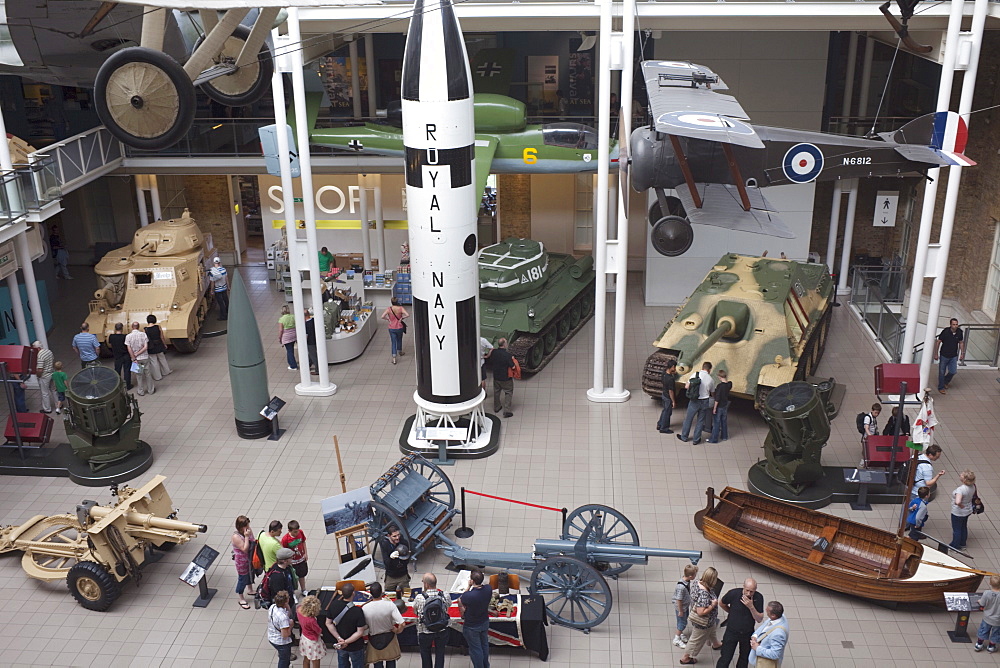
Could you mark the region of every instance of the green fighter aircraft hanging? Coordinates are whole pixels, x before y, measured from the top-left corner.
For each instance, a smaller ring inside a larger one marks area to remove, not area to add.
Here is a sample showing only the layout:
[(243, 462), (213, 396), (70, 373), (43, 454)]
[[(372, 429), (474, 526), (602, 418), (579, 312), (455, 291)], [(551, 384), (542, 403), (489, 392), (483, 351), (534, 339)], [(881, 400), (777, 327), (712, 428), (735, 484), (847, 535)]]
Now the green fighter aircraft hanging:
[[(525, 104), (500, 92), (508, 90), (514, 53), (506, 49), (483, 49), (472, 61), (472, 76), (474, 84), (475, 150), (477, 193), (483, 193), (489, 173), (515, 173), (519, 174), (592, 172), (597, 170), (598, 133), (592, 126), (571, 122), (556, 122), (528, 125)], [(402, 119), (398, 102), (389, 105), (384, 123), (367, 123), (357, 126), (317, 129), (316, 123), (323, 93), (307, 94), (307, 116), (311, 129), (310, 142), (315, 145), (336, 147), (370, 154), (403, 157)], [(618, 160), (618, 143), (611, 141), (611, 164), (616, 167)]]

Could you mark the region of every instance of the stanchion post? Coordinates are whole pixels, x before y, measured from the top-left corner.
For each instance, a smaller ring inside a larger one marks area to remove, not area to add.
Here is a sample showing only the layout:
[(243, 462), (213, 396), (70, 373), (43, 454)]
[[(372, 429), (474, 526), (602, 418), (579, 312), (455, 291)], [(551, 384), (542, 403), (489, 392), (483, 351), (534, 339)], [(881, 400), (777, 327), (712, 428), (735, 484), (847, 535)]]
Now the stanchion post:
[(455, 536), (460, 539), (468, 538), (474, 535), (474, 531), (471, 527), (467, 527), (466, 499), (466, 490), (464, 486), (460, 488), (461, 498), (461, 504), (462, 526), (455, 531)]
[(563, 534), (568, 514), (568, 509), (564, 507), (561, 509), (562, 523), (560, 530), (560, 534)]

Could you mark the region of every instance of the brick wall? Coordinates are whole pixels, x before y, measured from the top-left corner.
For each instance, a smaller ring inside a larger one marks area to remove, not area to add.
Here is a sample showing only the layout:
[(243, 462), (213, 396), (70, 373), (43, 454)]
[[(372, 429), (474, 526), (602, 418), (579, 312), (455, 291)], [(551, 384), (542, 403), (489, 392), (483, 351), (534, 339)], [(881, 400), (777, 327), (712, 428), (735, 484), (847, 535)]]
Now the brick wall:
[(230, 199), (227, 175), (190, 175), (184, 177), (185, 193), (191, 215), (203, 233), (212, 235), (217, 252), (235, 252), (231, 214), (233, 203)]
[(497, 212), (501, 240), (509, 237), (530, 238), (531, 234), (531, 184), (530, 175), (522, 174), (499, 174), (497, 186)]

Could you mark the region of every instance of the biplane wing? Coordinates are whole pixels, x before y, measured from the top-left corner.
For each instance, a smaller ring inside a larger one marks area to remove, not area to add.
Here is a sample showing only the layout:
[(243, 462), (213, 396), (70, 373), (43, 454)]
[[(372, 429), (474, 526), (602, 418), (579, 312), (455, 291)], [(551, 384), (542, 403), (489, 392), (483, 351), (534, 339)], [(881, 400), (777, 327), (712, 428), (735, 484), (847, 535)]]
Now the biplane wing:
[(253, 9), (258, 8), (285, 8), (294, 7), (303, 8), (354, 5), (374, 5), (384, 4), (379, 0), (116, 0), (107, 4), (127, 4), (181, 10), (225, 10), (241, 8)]
[(763, 143), (747, 120), (748, 116), (736, 98), (717, 91), (729, 90), (722, 79), (709, 68), (691, 63), (676, 61), (643, 61), (642, 71), (650, 104), (650, 108), (656, 131), (664, 134), (744, 146), (750, 148), (765, 148)]
[(736, 187), (730, 184), (710, 183), (697, 183), (696, 188), (701, 196), (702, 206), (698, 207), (689, 191), (684, 188), (677, 188), (676, 195), (684, 207), (691, 224), (700, 224), (784, 238), (796, 238), (793, 232), (788, 228), (760, 189), (754, 188), (746, 190), (751, 207), (745, 211), (741, 205), (740, 195)]

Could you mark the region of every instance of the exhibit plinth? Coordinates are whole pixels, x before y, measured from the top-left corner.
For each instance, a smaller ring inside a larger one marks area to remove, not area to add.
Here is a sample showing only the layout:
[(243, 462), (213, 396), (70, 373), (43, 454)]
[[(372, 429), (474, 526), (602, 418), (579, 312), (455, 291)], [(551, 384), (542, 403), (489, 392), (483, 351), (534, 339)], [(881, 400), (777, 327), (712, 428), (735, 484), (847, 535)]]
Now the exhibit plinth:
[(406, 420), (399, 441), (401, 451), (407, 454), (416, 453), (439, 464), (451, 459), (474, 459), (486, 457), (496, 452), (499, 446), (500, 420), (495, 415), (484, 413), (485, 391), (481, 391), (476, 398), (463, 404), (445, 405), (427, 402), (414, 393), (414, 400), (417, 405), (417, 413)]
[[(766, 461), (760, 461), (749, 469), (747, 476), (748, 489), (754, 494), (775, 499), (814, 510), (822, 508), (832, 503), (857, 503), (859, 496), (859, 480), (850, 480), (845, 477), (845, 468), (841, 466), (823, 466), (823, 476), (800, 493), (796, 494), (769, 476), (766, 471)], [(906, 491), (903, 484), (879, 484), (869, 481), (865, 490), (865, 501), (869, 504), (901, 504)]]
[(70, 444), (62, 443), (52, 447), (24, 448), (24, 460), (19, 456), (15, 448), (4, 446), (0, 451), (0, 475), (43, 477), (67, 477), (77, 484), (88, 487), (98, 487), (114, 485), (132, 480), (149, 469), (153, 461), (151, 446), (140, 440), (136, 449), (130, 452), (127, 456), (103, 466), (98, 471), (93, 471), (88, 463), (75, 454)]
[(602, 391), (597, 391), (593, 388), (587, 390), (587, 399), (592, 402), (597, 403), (623, 403), (629, 400), (630, 394), (629, 390), (624, 390), (617, 392), (611, 388), (607, 388)]

